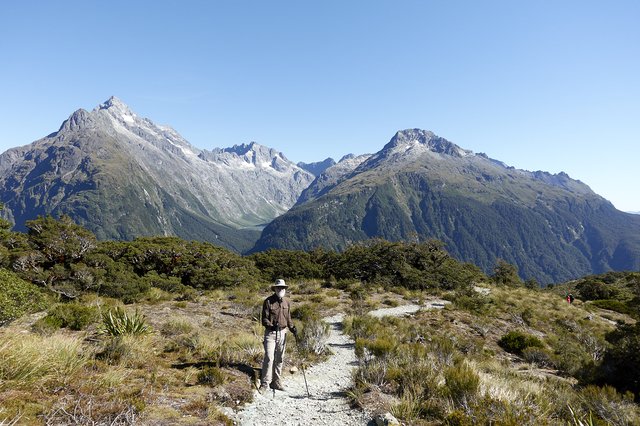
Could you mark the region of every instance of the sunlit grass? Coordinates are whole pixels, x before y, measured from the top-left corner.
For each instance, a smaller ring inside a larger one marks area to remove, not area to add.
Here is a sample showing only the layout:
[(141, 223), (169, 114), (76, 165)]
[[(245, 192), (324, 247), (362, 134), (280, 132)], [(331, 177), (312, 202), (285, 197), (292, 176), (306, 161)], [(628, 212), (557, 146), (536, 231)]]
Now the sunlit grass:
[(87, 353), (83, 351), (81, 338), (57, 334), (49, 336), (41, 336), (33, 334), (4, 334), (0, 346), (0, 390), (28, 388), (32, 386), (62, 384), (72, 379), (74, 374), (86, 364), (89, 357)]

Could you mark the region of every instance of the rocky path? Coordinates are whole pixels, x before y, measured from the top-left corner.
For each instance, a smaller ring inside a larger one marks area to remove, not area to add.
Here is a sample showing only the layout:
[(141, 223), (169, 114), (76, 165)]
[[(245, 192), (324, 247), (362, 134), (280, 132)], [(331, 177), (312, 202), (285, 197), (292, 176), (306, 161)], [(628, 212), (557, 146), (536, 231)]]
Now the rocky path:
[[(328, 345), (334, 354), (326, 361), (307, 369), (306, 374), (310, 397), (307, 394), (303, 375), (301, 371), (285, 380), (286, 391), (267, 392), (264, 396), (255, 392), (254, 401), (233, 415), (235, 422), (240, 425), (306, 425), (366, 425), (372, 420), (366, 414), (349, 406), (345, 393), (352, 383), (351, 375), (357, 364), (352, 340), (342, 332), (343, 314), (325, 318), (331, 329)], [(415, 313), (422, 308), (440, 308), (450, 302), (432, 301), (423, 305), (406, 305), (372, 311), (370, 314), (379, 317), (390, 315), (399, 316)], [(295, 350), (290, 345), (287, 350)]]

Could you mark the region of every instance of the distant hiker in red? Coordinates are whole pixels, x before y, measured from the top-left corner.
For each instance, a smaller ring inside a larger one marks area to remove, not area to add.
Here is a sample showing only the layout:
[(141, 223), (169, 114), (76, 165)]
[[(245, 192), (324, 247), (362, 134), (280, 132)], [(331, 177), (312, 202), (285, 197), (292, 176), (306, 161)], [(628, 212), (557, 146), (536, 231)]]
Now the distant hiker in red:
[(265, 354), (262, 367), (261, 380), (259, 391), (262, 395), (267, 390), (269, 386), (273, 389), (284, 390), (282, 383), (281, 376), (283, 364), (283, 360), (286, 344), (287, 328), (296, 336), (297, 331), (291, 318), (291, 314), (290, 303), (285, 297), (287, 285), (284, 280), (278, 279), (271, 288), (275, 293), (264, 300), (262, 312), (262, 324), (265, 328), (264, 339), (264, 344)]
[(572, 304), (574, 300), (574, 296), (572, 294), (568, 294), (566, 299), (569, 304)]

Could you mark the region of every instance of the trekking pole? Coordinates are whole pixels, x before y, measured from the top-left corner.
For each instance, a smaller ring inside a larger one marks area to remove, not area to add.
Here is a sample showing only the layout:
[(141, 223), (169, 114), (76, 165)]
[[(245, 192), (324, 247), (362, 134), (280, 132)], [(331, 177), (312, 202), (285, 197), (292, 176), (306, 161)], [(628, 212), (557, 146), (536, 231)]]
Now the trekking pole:
[[(301, 362), (301, 367), (303, 374), (303, 376), (307, 393), (308, 398), (310, 398), (310, 394), (307, 381), (306, 376), (304, 361), (303, 359)], [(296, 346), (298, 350), (298, 354), (302, 353), (301, 352), (299, 342), (297, 335), (298, 334), (294, 334), (294, 335), (296, 342)]]
[(308, 398), (310, 398), (310, 394), (306, 377), (304, 362), (301, 365), (302, 370), (303, 374), (303, 376), (306, 388)]

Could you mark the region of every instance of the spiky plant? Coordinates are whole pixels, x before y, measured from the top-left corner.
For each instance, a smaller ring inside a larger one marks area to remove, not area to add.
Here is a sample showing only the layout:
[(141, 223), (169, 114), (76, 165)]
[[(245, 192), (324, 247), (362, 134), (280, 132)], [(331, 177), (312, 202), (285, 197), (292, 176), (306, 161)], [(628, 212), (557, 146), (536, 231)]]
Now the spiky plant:
[(144, 316), (137, 310), (132, 314), (120, 307), (115, 308), (103, 313), (102, 318), (102, 332), (111, 336), (134, 335), (140, 335), (150, 333), (151, 329), (146, 323)]

